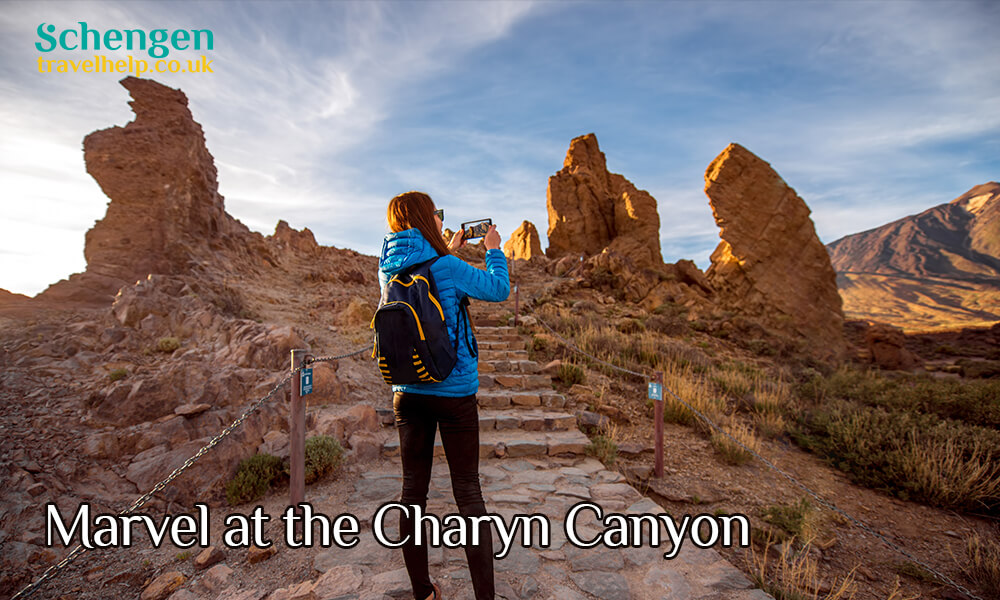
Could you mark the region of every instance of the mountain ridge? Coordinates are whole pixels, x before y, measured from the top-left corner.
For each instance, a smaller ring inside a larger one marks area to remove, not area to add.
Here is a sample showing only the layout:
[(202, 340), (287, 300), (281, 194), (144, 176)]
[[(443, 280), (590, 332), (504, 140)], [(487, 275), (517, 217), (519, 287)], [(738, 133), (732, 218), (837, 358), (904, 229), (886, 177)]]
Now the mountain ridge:
[(951, 201), (869, 230), (843, 237), (826, 245), (837, 274), (847, 318), (888, 322), (908, 330), (931, 330), (988, 325), (1000, 319), (1000, 183), (991, 181), (976, 186)]

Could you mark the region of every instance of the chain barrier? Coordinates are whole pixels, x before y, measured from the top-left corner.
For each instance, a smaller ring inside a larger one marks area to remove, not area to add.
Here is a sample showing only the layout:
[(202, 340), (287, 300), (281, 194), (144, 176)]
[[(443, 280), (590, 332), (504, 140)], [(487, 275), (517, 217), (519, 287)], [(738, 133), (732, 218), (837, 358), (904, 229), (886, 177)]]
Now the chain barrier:
[[(197, 452), (144, 494), (138, 498), (128, 507), (119, 512), (119, 516), (129, 514), (140, 508), (156, 494), (164, 489), (177, 477), (190, 467), (242, 424), (249, 416), (255, 412), (296, 375), (304, 368), (315, 362), (328, 362), (354, 356), (366, 352), (368, 348), (362, 348), (356, 351), (338, 356), (316, 357), (307, 357), (303, 365), (290, 372), (264, 396), (250, 405), (241, 415)], [(46, 569), (38, 579), (21, 590), (10, 599), (12, 600), (26, 598), (66, 567), (88, 548), (79, 543), (69, 554), (60, 561)]]
[[(852, 516), (822, 497), (791, 475), (783, 471), (767, 459), (732, 436), (691, 405), (682, 399), (664, 384), (663, 388), (676, 400), (690, 410), (713, 429), (726, 437), (747, 452), (761, 461), (768, 467), (782, 476), (817, 500), (820, 504), (847, 519), (861, 529), (877, 538), (885, 545), (926, 570), (944, 583), (950, 586), (974, 600), (984, 600), (963, 586), (906, 551), (891, 541), (878, 531)], [(599, 358), (581, 349), (550, 327), (532, 307), (534, 299), (525, 305), (542, 326), (549, 331), (570, 349), (617, 371), (649, 379), (649, 375), (621, 367)]]
[(317, 362), (327, 362), (339, 360), (345, 358), (352, 357), (367, 352), (369, 348), (365, 347), (353, 352), (335, 356), (316, 357), (308, 356), (304, 359), (304, 367)]

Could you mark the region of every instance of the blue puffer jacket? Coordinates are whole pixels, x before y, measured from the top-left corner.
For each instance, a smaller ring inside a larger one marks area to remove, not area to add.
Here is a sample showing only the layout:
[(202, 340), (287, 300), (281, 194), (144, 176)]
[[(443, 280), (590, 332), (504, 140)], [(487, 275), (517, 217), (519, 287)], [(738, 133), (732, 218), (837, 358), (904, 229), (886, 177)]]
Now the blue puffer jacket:
[[(457, 349), (457, 363), (447, 378), (441, 382), (391, 386), (394, 391), (453, 397), (460, 397), (475, 394), (478, 390), (478, 355), (474, 335), (465, 318), (460, 316), (461, 300), (466, 297), (495, 302), (501, 302), (509, 296), (510, 286), (505, 256), (501, 250), (493, 249), (486, 252), (486, 271), (478, 269), (451, 255), (442, 257), (431, 266), (431, 273), (434, 278), (449, 334)], [(418, 229), (410, 229), (385, 236), (379, 263), (379, 281), (381, 290), (392, 276), (412, 266), (436, 257), (437, 253)]]

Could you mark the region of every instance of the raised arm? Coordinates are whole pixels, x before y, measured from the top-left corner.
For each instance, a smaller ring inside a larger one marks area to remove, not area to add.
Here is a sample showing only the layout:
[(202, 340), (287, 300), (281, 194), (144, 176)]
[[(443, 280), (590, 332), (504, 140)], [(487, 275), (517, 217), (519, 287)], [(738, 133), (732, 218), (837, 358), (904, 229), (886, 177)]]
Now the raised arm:
[(455, 257), (450, 261), (457, 290), (462, 294), (477, 299), (494, 302), (500, 302), (506, 300), (510, 292), (510, 284), (505, 255), (500, 249), (491, 249), (486, 252), (486, 270), (474, 267)]

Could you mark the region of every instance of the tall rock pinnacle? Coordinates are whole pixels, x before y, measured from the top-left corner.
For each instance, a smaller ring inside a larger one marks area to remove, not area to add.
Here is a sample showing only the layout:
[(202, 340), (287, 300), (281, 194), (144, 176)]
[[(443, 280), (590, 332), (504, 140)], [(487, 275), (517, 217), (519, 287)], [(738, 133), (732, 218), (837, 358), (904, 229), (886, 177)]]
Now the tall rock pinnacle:
[(803, 350), (812, 355), (824, 358), (838, 358), (844, 354), (846, 347), (843, 331), (842, 302), (837, 289), (835, 273), (826, 250), (817, 236), (806, 204), (767, 163), (738, 144), (731, 144), (707, 167), (705, 187), (722, 240), (711, 256), (712, 264), (705, 274), (721, 304), (736, 312), (754, 315), (775, 329), (804, 340)]

